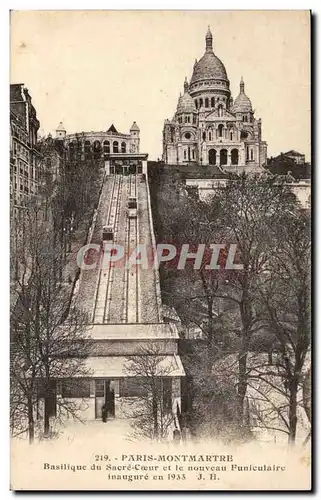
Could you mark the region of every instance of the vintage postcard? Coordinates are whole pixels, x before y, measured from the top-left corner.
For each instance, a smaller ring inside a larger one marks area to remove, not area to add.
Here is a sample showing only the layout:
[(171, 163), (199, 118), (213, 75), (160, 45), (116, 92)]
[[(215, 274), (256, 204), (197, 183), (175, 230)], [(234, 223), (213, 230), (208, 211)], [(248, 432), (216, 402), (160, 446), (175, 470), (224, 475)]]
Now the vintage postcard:
[(307, 491), (311, 489), (311, 224), (310, 11), (196, 11), (20, 10), (11, 12), (10, 139), (10, 384), (11, 490), (120, 490)]

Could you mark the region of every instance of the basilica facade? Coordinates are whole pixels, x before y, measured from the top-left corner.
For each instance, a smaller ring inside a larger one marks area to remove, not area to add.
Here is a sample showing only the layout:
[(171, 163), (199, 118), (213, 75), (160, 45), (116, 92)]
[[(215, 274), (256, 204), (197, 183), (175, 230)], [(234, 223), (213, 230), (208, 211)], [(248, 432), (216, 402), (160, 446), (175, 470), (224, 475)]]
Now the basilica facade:
[(184, 91), (179, 98), (175, 115), (172, 120), (165, 120), (163, 132), (163, 160), (166, 164), (181, 165), (194, 163), (215, 166), (226, 171), (252, 171), (258, 170), (266, 163), (267, 153), (267, 144), (262, 139), (261, 120), (255, 117), (251, 102), (245, 91), (245, 84), (241, 77), (239, 94), (233, 102), (230, 88), (230, 84), (225, 67), (221, 60), (214, 54), (212, 33), (209, 28), (205, 38), (205, 53), (202, 58), (194, 63), (193, 72), (190, 82), (185, 78)]

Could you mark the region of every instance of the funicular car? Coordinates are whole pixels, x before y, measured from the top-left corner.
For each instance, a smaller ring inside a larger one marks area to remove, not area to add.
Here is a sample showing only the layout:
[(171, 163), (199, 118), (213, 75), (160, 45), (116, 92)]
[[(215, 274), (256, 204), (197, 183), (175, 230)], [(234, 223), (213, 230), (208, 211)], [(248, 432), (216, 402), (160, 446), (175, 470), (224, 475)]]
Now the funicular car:
[(113, 241), (114, 237), (114, 231), (112, 226), (103, 226), (103, 230), (102, 239), (103, 243), (105, 241)]
[(135, 197), (130, 197), (128, 203), (128, 217), (131, 218), (136, 218), (137, 216), (137, 198)]

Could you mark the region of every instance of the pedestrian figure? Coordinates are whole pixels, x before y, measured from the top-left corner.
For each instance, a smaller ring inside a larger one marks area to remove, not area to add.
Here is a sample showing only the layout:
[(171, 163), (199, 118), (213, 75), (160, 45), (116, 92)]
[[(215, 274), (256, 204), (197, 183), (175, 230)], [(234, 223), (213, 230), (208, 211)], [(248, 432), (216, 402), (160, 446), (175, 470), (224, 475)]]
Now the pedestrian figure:
[(105, 422), (107, 421), (107, 407), (105, 403), (102, 407), (102, 421)]
[(180, 431), (177, 429), (176, 428), (173, 432), (173, 441), (175, 444), (179, 444), (180, 443), (181, 435)]

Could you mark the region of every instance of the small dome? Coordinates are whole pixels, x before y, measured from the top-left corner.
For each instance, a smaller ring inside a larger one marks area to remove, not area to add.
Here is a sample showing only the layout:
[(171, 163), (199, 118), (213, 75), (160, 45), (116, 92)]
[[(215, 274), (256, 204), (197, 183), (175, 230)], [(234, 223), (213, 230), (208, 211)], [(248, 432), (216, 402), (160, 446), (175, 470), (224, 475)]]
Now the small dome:
[(187, 91), (185, 91), (183, 95), (179, 97), (177, 108), (177, 113), (195, 113), (197, 112), (194, 100), (193, 99)]
[(137, 121), (134, 121), (132, 127), (131, 125), (130, 131), (140, 131), (140, 130), (136, 122)]
[(56, 130), (56, 131), (60, 131), (64, 132), (66, 131), (64, 127), (62, 122), (60, 122)]
[(250, 100), (247, 96), (244, 91), (244, 83), (243, 78), (241, 78), (240, 87), (240, 92), (238, 96), (236, 98), (233, 105), (232, 110), (233, 113), (240, 112), (246, 113), (247, 112), (252, 112), (252, 105)]

